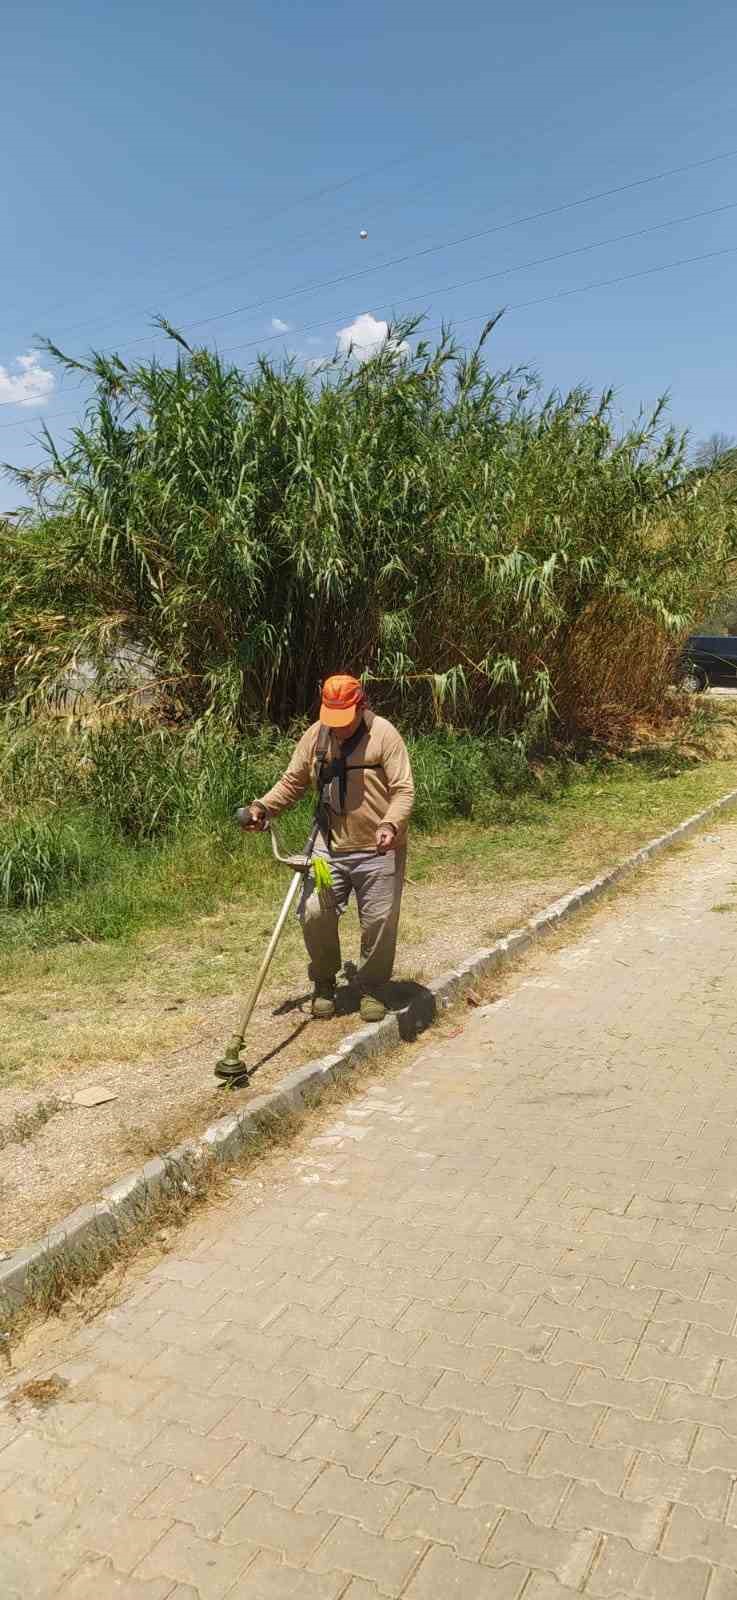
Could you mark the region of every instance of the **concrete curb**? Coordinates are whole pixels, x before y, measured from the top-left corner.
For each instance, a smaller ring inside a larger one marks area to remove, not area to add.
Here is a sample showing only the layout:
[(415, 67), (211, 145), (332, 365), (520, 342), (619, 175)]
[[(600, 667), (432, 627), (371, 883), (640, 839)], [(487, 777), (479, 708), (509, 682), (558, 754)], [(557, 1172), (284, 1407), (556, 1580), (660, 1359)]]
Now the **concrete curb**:
[(737, 803), (737, 790), (733, 790), (671, 830), (646, 844), (618, 865), (583, 886), (578, 886), (490, 947), (478, 950), (455, 969), (430, 982), (425, 996), (380, 1023), (369, 1025), (343, 1039), (334, 1052), (290, 1073), (276, 1089), (253, 1100), (246, 1108), (216, 1120), (198, 1137), (154, 1159), (106, 1188), (97, 1202), (84, 1205), (64, 1219), (39, 1240), (0, 1262), (0, 1313), (15, 1314), (32, 1295), (35, 1276), (56, 1258), (69, 1252), (94, 1254), (103, 1244), (145, 1218), (148, 1208), (162, 1190), (188, 1190), (188, 1177), (208, 1155), (226, 1164), (236, 1162), (267, 1120), (314, 1103), (324, 1085), (345, 1076), (357, 1064), (416, 1037), (472, 984), (528, 949), (571, 915), (602, 897), (609, 889), (668, 849), (688, 838), (710, 820)]

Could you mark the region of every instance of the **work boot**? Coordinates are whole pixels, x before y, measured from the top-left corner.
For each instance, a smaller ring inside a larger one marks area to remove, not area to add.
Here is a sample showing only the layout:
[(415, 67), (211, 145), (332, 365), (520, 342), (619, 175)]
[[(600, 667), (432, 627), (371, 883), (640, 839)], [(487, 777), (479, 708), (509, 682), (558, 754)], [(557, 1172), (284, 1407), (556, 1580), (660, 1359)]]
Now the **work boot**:
[(384, 1003), (374, 995), (366, 994), (361, 996), (360, 1007), (360, 1014), (363, 1021), (367, 1023), (377, 1023), (384, 1019), (386, 1011)]
[(331, 980), (324, 980), (316, 983), (314, 988), (312, 1002), (312, 1017), (317, 1020), (327, 1020), (335, 1016), (335, 983)]

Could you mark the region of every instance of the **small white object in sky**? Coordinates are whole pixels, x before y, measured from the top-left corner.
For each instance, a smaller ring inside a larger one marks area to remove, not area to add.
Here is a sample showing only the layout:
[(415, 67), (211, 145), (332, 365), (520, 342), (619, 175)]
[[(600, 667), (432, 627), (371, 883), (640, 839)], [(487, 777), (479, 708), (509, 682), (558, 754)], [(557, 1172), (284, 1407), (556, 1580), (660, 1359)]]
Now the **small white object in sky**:
[(368, 239), (368, 233), (366, 229), (361, 229), (359, 235), (362, 240)]

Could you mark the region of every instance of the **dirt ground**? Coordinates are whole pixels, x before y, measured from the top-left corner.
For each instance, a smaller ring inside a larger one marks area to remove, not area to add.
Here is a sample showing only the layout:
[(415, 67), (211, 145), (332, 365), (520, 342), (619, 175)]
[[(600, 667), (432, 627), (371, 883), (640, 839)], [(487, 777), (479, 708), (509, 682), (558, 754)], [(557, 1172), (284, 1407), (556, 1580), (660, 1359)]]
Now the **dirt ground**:
[[(51, 1062), (45, 1071), (34, 1071), (32, 1084), (11, 1081), (0, 1096), (0, 1252), (11, 1253), (135, 1165), (205, 1127), (209, 1121), (275, 1085), (292, 1068), (331, 1050), (337, 1040), (359, 1024), (354, 1010), (328, 1023), (314, 1023), (309, 1016), (309, 990), (301, 944), (294, 929), (286, 952), (261, 999), (249, 1030), (247, 1060), (259, 1069), (250, 1086), (233, 1092), (220, 1089), (211, 1069), (236, 1025), (241, 995), (202, 1001), (192, 1008), (190, 1037), (182, 1047), (133, 1059), (113, 1051), (90, 1064)], [(397, 979), (419, 983), (451, 967), (454, 962), (524, 921), (578, 881), (575, 872), (570, 877), (470, 887), (460, 882), (436, 886), (410, 884), (406, 887)], [(88, 1109), (71, 1104), (71, 1097), (87, 1086), (102, 1086), (117, 1096), (107, 1104)], [(135, 992), (119, 995), (119, 1039), (126, 1039), (128, 1017), (138, 1009)], [(357, 922), (350, 912), (343, 922), (343, 951), (348, 959), (357, 952)], [(229, 911), (231, 933), (238, 933), (238, 911)], [(243, 961), (244, 989), (252, 969)], [(91, 1008), (101, 1004), (101, 996), (90, 996)], [(165, 963), (167, 953), (160, 947), (158, 959)]]

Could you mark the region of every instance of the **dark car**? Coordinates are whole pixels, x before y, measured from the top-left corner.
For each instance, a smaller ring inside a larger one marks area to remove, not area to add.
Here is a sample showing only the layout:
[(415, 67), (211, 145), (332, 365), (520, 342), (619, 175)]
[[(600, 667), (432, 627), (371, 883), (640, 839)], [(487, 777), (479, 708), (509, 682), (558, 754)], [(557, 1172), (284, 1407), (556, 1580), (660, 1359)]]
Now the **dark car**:
[(737, 688), (737, 636), (728, 635), (724, 636), (692, 636), (688, 639), (679, 663), (678, 680), (681, 686), (693, 692), (698, 692), (712, 685), (716, 685)]

